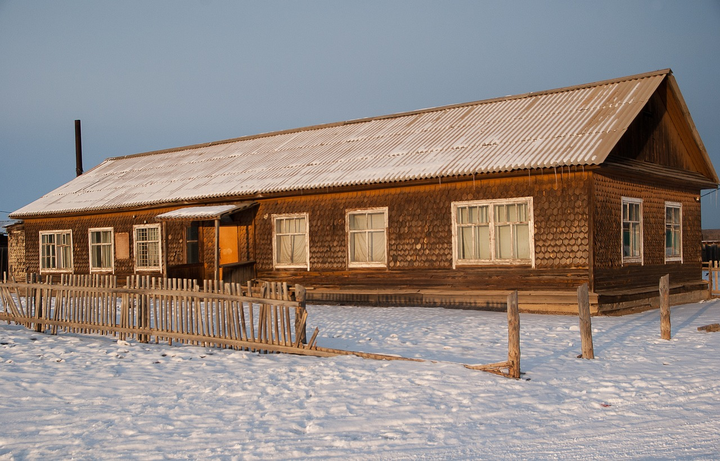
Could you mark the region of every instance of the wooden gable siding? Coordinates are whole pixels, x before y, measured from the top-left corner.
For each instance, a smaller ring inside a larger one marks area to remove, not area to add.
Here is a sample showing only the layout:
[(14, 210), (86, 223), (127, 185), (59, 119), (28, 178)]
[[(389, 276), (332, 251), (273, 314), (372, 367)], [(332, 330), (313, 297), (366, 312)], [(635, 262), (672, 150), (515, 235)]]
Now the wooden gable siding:
[[(565, 170), (550, 173), (511, 177), (417, 186), (408, 186), (355, 192), (312, 195), (262, 201), (256, 217), (258, 278), (292, 280), (310, 286), (403, 287), (452, 287), (460, 289), (549, 289), (574, 287), (587, 280), (589, 263), (588, 212), (589, 174), (579, 169)], [(528, 266), (452, 266), (452, 232), (451, 203), (462, 201), (515, 198), (532, 196), (534, 213), (535, 269)], [(388, 207), (387, 252), (387, 268), (358, 270), (347, 268), (346, 211), (374, 207)], [(272, 265), (272, 215), (309, 213), (310, 270), (275, 271)]]
[[(652, 185), (650, 178), (639, 178), (635, 181), (608, 177), (601, 174), (594, 174), (595, 199), (594, 212), (594, 288), (596, 292), (657, 285), (659, 278), (666, 274), (670, 274), (672, 283), (696, 282), (701, 280), (701, 242), (700, 203), (696, 202), (697, 192), (680, 189), (663, 188)], [(643, 200), (642, 224), (643, 228), (643, 263), (622, 264), (622, 233), (621, 203), (622, 197), (638, 198)], [(665, 201), (682, 203), (682, 242), (683, 262), (665, 262)]]
[(689, 127), (686, 119), (681, 110), (679, 102), (665, 80), (660, 86), (614, 148), (610, 155), (633, 159), (654, 164), (698, 173), (711, 177)]

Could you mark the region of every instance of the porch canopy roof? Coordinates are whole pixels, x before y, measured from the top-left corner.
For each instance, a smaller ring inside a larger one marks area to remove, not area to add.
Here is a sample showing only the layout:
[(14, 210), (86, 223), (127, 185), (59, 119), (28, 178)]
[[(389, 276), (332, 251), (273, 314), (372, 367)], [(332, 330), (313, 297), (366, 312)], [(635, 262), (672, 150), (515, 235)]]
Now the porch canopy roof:
[(212, 220), (218, 220), (224, 217), (250, 208), (258, 204), (254, 201), (248, 201), (230, 205), (204, 206), (186, 207), (161, 214), (156, 216), (156, 220), (166, 221), (175, 220), (197, 220), (201, 221)]

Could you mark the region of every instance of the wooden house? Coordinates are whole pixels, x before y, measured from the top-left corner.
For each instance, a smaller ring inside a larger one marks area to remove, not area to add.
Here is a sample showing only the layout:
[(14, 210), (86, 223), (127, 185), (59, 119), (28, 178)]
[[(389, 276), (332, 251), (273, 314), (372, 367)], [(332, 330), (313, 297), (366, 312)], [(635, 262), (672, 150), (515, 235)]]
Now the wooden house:
[(307, 285), (309, 302), (502, 308), (509, 290), (520, 290), (520, 308), (525, 311), (577, 312), (576, 288), (586, 281), (590, 286), (592, 312), (601, 313), (647, 307), (657, 302), (658, 278), (670, 273), (672, 302), (690, 302), (708, 296), (701, 274), (701, 190), (717, 187), (718, 179), (670, 69), (566, 88), (270, 133), (110, 159), (12, 214), (24, 236), (10, 240), (23, 243), (24, 264), (16, 264), (15, 277), (25, 272), (58, 273), (140, 274), (202, 278), (282, 280)]

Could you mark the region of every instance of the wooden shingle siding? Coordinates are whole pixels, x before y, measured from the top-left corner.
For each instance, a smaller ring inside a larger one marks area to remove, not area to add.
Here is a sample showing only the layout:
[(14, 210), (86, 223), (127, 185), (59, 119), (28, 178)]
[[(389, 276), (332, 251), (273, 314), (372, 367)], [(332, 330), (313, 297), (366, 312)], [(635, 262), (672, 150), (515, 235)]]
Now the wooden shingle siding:
[[(672, 190), (642, 183), (647, 181), (640, 179), (634, 182), (595, 175), (596, 200), (595, 215), (595, 291), (620, 289), (632, 286), (649, 286), (657, 284), (660, 276), (670, 273), (672, 284), (701, 280), (700, 215), (700, 204), (695, 199), (698, 193), (682, 190)], [(621, 197), (635, 197), (643, 200), (643, 265), (635, 263), (623, 265), (621, 254)], [(682, 232), (683, 262), (665, 262), (665, 201), (682, 203)]]
[[(588, 188), (589, 174), (580, 169), (569, 171), (562, 172), (451, 183), (379, 189), (371, 191), (316, 195), (266, 201), (261, 203), (257, 216), (258, 277), (263, 278), (291, 278), (311, 286), (330, 285), (440, 287), (458, 286), (470, 289), (507, 289), (532, 286), (545, 289), (575, 286), (588, 278)], [(536, 269), (527, 264), (502, 267), (487, 265), (452, 268), (452, 232), (451, 203), (461, 201), (503, 199), (532, 196), (534, 205)], [(388, 207), (387, 250), (387, 267), (374, 269), (347, 269), (347, 235), (345, 223), (346, 210), (374, 207)], [(273, 271), (271, 240), (262, 236), (272, 235), (272, 214), (305, 213), (309, 215), (310, 271)]]

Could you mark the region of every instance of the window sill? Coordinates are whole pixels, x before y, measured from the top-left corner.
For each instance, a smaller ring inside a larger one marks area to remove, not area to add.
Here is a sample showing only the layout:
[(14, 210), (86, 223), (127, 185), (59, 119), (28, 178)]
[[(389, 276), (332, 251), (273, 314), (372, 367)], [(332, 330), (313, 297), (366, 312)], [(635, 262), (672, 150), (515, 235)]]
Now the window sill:
[(387, 269), (387, 264), (385, 263), (371, 264), (373, 263), (351, 263), (353, 264), (348, 264), (348, 269)]

